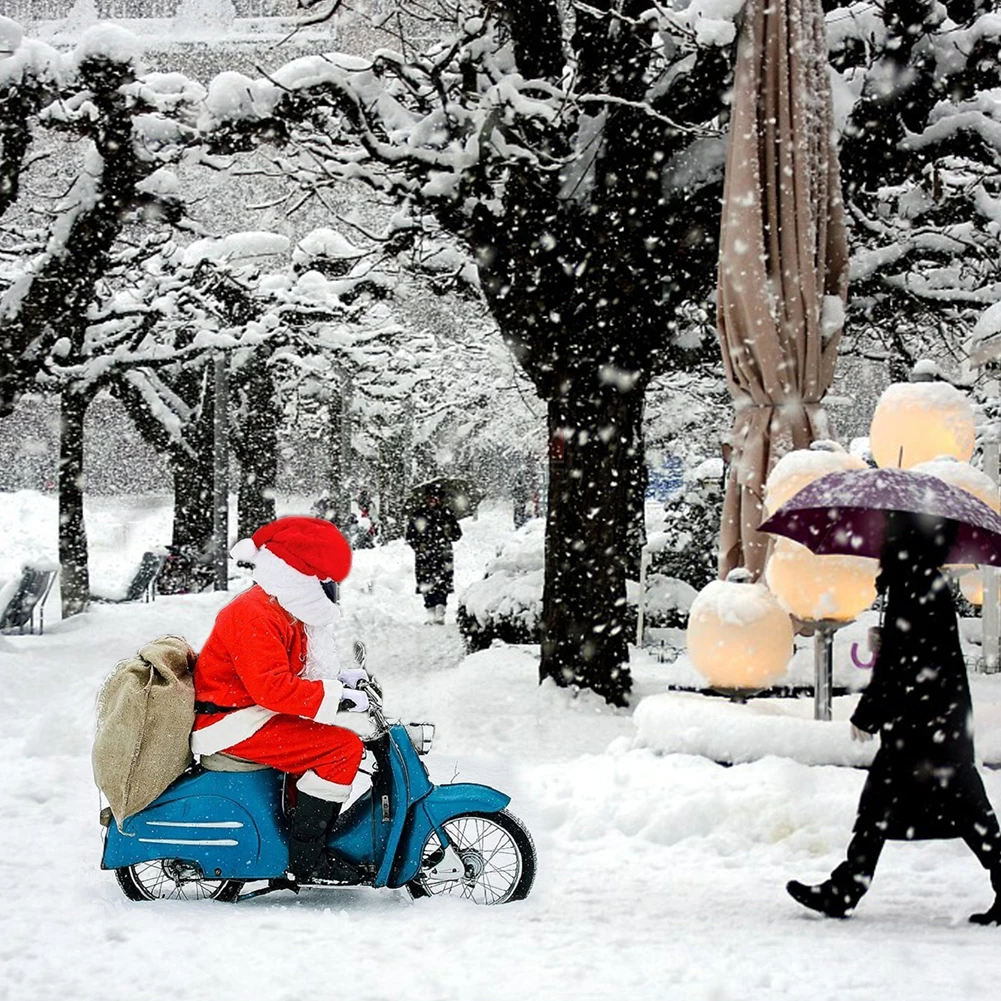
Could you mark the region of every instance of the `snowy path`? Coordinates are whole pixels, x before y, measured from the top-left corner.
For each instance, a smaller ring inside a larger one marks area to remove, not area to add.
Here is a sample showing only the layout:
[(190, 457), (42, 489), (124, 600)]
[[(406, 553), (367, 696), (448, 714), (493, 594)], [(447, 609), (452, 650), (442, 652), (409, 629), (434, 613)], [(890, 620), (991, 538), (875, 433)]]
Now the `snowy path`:
[[(990, 900), (986, 877), (963, 846), (955, 842), (889, 846), (871, 892), (851, 922), (815, 920), (784, 896), (785, 879), (820, 877), (839, 859), (864, 775), (848, 769), (811, 768), (775, 758), (726, 769), (699, 758), (632, 749), (632, 716), (537, 684), (533, 651), (495, 649), (465, 659), (452, 618), (444, 629), (425, 626), (406, 551), (398, 546), (359, 554), (345, 598), (344, 637), (363, 636), (393, 712), (439, 725), (429, 764), (435, 778), (493, 782), (513, 796), (512, 806), (535, 835), (541, 863), (535, 890), (526, 902), (489, 910), (450, 900), (411, 902), (404, 892), (356, 890), (265, 897), (242, 905), (128, 903), (110, 874), (99, 870), (98, 798), (90, 777), (89, 746), (94, 693), (114, 662), (160, 632), (180, 632), (200, 645), (225, 595), (164, 598), (151, 605), (102, 606), (39, 637), (6, 637), (0, 647), (0, 748), (8, 765), (0, 807), (0, 999), (205, 999), (209, 1001), (343, 997), (356, 1001), (528, 999), (859, 1001), (994, 999), (1001, 970), (1001, 931), (968, 927), (965, 915)], [(507, 528), (500, 516), (487, 514), (478, 522), (464, 521), (457, 585), (475, 578)], [(639, 670), (638, 689), (657, 691), (656, 665)], [(992, 799), (1001, 806), (1001, 775), (985, 776)], [(4, 537), (9, 506), (1, 499), (0, 538)], [(4, 545), (0, 565), (9, 566), (15, 555)]]

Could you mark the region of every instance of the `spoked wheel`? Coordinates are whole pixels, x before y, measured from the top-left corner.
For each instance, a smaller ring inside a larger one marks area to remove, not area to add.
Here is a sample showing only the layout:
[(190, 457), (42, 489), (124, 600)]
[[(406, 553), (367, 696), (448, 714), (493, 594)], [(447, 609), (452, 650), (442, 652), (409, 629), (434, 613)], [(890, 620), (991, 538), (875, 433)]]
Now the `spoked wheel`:
[(416, 878), (405, 885), (414, 898), (437, 895), (454, 895), (481, 904), (499, 904), (526, 898), (532, 886), (536, 868), (536, 855), (531, 835), (518, 819), (506, 811), (494, 813), (468, 813), (448, 820), (441, 826), (464, 864), (464, 876), (457, 880), (438, 879), (429, 872), (444, 857), (444, 849), (435, 833), (431, 833), (423, 848), (420, 872)]
[(211, 899), (226, 902), (236, 901), (244, 883), (235, 880), (205, 879), (199, 866), (179, 859), (165, 859), (139, 863), (116, 869), (116, 877), (123, 892), (130, 900), (141, 901), (165, 899), (176, 900), (196, 900)]

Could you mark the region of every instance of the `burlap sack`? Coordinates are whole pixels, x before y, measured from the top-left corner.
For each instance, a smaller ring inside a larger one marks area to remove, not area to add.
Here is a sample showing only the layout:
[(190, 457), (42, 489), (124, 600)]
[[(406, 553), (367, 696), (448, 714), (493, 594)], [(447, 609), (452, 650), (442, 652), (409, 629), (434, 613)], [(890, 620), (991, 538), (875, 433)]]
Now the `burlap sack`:
[(107, 799), (118, 824), (144, 808), (167, 788), (191, 764), (190, 735), (194, 720), (194, 689), (192, 673), (196, 659), (195, 651), (179, 636), (163, 636), (142, 648), (135, 657), (120, 662), (102, 687), (98, 698), (96, 732), (92, 758), (95, 781)]

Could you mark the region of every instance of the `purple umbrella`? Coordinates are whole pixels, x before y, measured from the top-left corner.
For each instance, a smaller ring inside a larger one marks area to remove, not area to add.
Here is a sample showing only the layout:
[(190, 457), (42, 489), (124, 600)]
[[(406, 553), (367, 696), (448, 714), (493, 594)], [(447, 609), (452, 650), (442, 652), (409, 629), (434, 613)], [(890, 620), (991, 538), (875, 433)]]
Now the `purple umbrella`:
[(880, 557), (888, 511), (927, 515), (956, 522), (958, 531), (947, 562), (1001, 565), (1001, 517), (973, 495), (934, 476), (895, 467), (835, 472), (821, 477), (800, 491), (760, 525), (760, 531), (788, 537), (819, 554)]

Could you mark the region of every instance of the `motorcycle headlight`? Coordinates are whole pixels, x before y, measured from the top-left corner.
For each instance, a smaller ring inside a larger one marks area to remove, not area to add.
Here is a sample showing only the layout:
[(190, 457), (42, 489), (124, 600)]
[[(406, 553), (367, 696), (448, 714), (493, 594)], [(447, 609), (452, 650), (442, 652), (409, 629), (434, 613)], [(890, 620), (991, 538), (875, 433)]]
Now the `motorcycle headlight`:
[(431, 750), (435, 729), (434, 724), (428, 723), (408, 723), (405, 727), (415, 749), (419, 755), (425, 755)]

